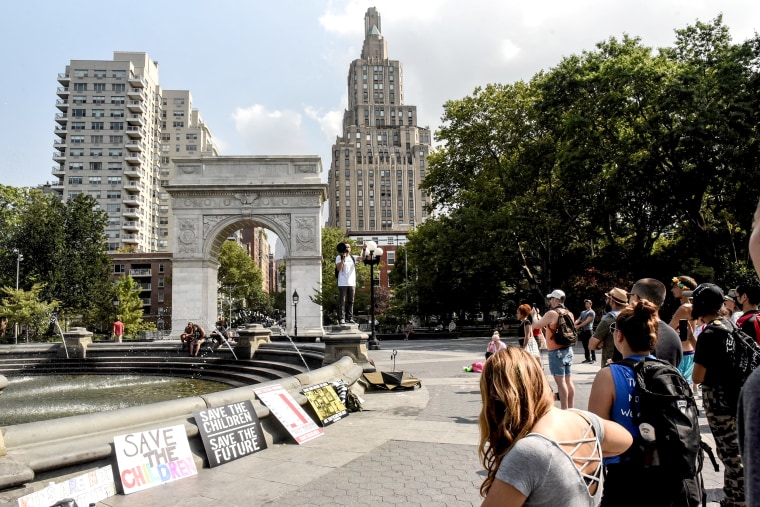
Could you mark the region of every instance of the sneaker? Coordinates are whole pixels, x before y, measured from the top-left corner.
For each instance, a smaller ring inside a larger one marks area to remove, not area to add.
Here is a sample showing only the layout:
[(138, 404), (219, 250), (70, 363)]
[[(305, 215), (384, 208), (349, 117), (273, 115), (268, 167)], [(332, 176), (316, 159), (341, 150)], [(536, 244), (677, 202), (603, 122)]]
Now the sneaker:
[(352, 319), (351, 319), (347, 322), (350, 324), (356, 324), (356, 322)]
[(346, 324), (345, 323), (345, 320), (344, 319), (340, 319), (339, 323), (342, 325)]
[(590, 359), (587, 359), (583, 361), (582, 360), (581, 364), (588, 364), (592, 362)]

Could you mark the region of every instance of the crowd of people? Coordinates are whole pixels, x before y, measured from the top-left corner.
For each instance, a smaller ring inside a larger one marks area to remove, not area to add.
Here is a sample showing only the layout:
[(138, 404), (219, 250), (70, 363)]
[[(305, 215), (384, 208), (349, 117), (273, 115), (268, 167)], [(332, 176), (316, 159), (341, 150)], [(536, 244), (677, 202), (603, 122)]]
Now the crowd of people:
[[(587, 411), (574, 409), (575, 387), (572, 380), (573, 346), (558, 338), (559, 317), (566, 312), (564, 291), (557, 289), (546, 296), (550, 307), (542, 317), (532, 305), (523, 304), (518, 307), (518, 345), (505, 345), (497, 330), (489, 343), (480, 381), (482, 407), (479, 419), (481, 437), (479, 451), (487, 475), (482, 484), (483, 505), (559, 505), (576, 506), (701, 505), (703, 491), (698, 469), (692, 477), (677, 475), (651, 461), (644, 465), (632, 451), (637, 441), (656, 440), (654, 429), (634, 424), (641, 411), (637, 364), (652, 360), (679, 377), (688, 398), (700, 398), (724, 473), (722, 506), (760, 506), (760, 481), (756, 480), (760, 461), (760, 367), (745, 380), (737, 375), (730, 338), (735, 325), (760, 344), (760, 203), (756, 211), (749, 248), (757, 273), (726, 291), (711, 283), (700, 282), (683, 274), (670, 279), (670, 292), (679, 304), (669, 321), (659, 318), (669, 289), (665, 283), (652, 278), (639, 279), (629, 290), (613, 286), (605, 295), (606, 308), (597, 322), (594, 302), (588, 298), (574, 324), (584, 352), (584, 364), (595, 364), (597, 350), (601, 354), (600, 368), (593, 381)], [(543, 370), (541, 349), (548, 358), (549, 373), (558, 388), (555, 395)]]

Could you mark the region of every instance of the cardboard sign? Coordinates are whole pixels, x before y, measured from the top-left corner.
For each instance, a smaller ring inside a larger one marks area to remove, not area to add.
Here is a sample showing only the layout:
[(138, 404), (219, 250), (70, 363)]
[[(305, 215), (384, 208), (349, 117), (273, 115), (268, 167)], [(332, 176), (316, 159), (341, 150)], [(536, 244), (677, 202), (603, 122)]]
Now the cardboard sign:
[(58, 483), (51, 482), (49, 486), (37, 492), (18, 498), (18, 507), (48, 507), (63, 499), (73, 499), (79, 506), (84, 506), (99, 502), (115, 495), (116, 491), (111, 464), (109, 465)]
[(258, 418), (250, 400), (243, 401), (197, 412), (193, 414), (200, 433), (209, 462), (209, 467), (214, 467), (267, 448), (266, 441)]
[(323, 435), (323, 431), (300, 406), (287, 391), (278, 384), (273, 386), (259, 388), (253, 390), (259, 398), (270, 410), (295, 440), (299, 444), (303, 443)]
[(314, 410), (323, 427), (333, 423), (348, 415), (348, 411), (340, 399), (334, 387), (327, 383), (321, 383), (316, 385), (304, 388), (303, 392), (309, 401), (309, 403)]
[(177, 425), (148, 431), (127, 434), (114, 437), (114, 443), (124, 495), (150, 488), (154, 486), (197, 475), (197, 471), (189, 445), (184, 425)]

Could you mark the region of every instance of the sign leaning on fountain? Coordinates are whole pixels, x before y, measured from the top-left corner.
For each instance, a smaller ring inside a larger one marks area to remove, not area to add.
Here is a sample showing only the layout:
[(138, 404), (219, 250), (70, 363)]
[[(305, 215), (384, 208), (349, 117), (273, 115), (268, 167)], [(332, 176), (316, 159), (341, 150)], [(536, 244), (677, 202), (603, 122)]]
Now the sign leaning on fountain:
[(114, 438), (114, 443), (121, 482), (125, 494), (129, 494), (159, 485), (192, 476), (198, 473), (190, 448), (184, 425), (178, 425), (116, 436)]
[(193, 413), (208, 459), (211, 468), (243, 457), (267, 448), (267, 444), (258, 417), (250, 400), (245, 400), (240, 402), (230, 404)]
[(254, 389), (254, 393), (256, 394), (263, 404), (269, 408), (271, 412), (296, 441), (298, 445), (323, 435), (324, 431), (319, 427), (294, 399), (288, 391), (284, 389), (280, 384)]

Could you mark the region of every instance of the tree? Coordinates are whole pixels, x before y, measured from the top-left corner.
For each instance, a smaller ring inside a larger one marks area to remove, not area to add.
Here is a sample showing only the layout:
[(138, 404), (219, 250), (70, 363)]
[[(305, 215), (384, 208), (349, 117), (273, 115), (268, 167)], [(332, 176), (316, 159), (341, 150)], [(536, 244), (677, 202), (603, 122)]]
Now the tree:
[(264, 293), (262, 273), (251, 257), (235, 242), (228, 241), (223, 244), (219, 254), (220, 266), (218, 272), (218, 280), (221, 292), (225, 297), (229, 304), (238, 301), (237, 309), (233, 305), (233, 312), (240, 312), (244, 303), (249, 312), (260, 312), (267, 315), (272, 314), (273, 306), (271, 295)]
[(116, 284), (115, 292), (118, 299), (117, 318), (124, 323), (124, 333), (125, 337), (135, 336), (140, 331), (146, 328), (142, 318), (143, 314), (143, 308), (142, 301), (139, 294), (140, 290), (139, 286), (135, 280), (129, 275), (123, 275)]
[(30, 336), (36, 336), (46, 329), (52, 314), (60, 305), (57, 301), (44, 302), (40, 299), (44, 288), (42, 284), (34, 284), (29, 291), (7, 287), (0, 289), (7, 296), (1, 300), (0, 314), (7, 316), (9, 320), (9, 327), (19, 325), (24, 331), (26, 341), (28, 342)]

